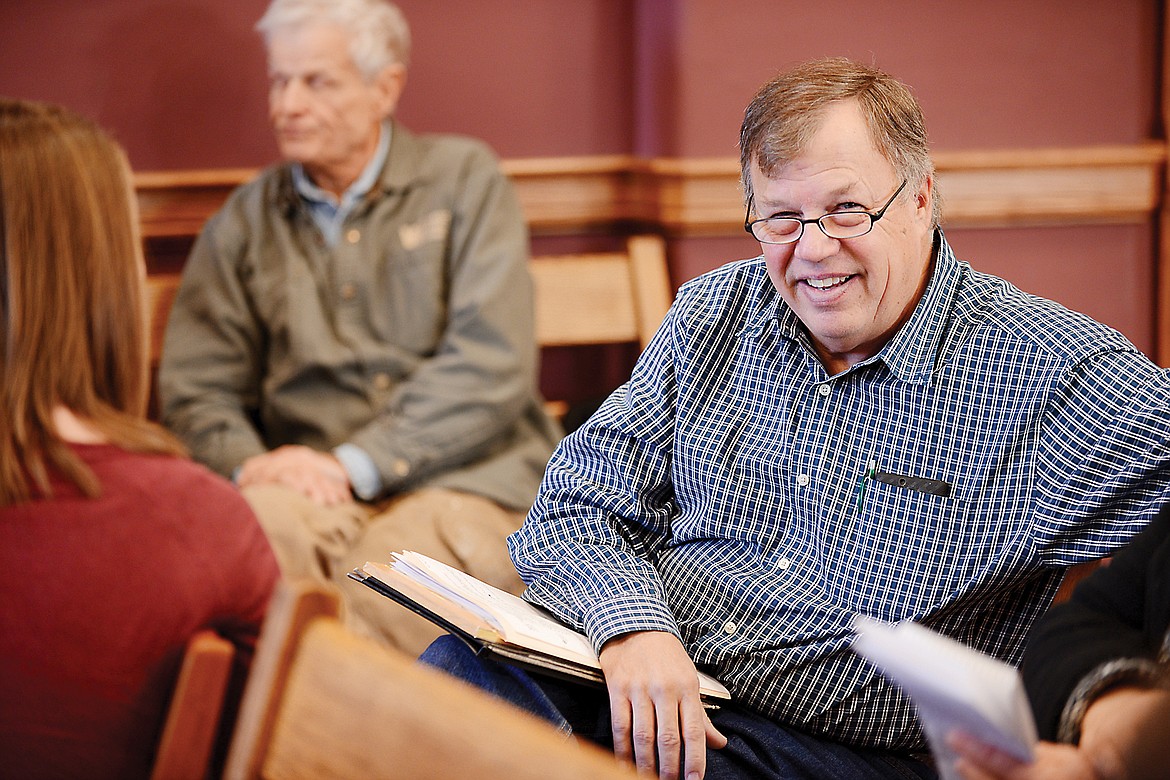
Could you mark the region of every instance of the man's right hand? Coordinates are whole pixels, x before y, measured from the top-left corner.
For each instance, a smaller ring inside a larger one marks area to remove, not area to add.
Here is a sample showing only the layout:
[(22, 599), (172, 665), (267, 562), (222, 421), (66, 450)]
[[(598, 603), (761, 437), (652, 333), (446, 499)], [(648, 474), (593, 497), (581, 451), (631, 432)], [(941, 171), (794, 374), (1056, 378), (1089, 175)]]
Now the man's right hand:
[(705, 773), (707, 747), (722, 748), (728, 741), (715, 728), (707, 716), (700, 699), (696, 668), (679, 640), (672, 634), (657, 630), (625, 634), (610, 640), (602, 648), (599, 656), (606, 681), (610, 703), (615, 754), (620, 758), (634, 762), (640, 771), (655, 772), (664, 780), (682, 777), (697, 780)]

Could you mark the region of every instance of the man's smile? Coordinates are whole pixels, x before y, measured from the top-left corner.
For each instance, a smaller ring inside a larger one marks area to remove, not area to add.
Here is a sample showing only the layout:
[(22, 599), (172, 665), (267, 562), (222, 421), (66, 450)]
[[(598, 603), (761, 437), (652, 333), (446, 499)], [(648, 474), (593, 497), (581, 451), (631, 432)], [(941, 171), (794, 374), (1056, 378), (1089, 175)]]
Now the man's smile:
[(838, 276), (819, 278), (811, 278), (802, 280), (808, 285), (818, 290), (826, 290), (840, 286), (853, 278), (853, 275)]

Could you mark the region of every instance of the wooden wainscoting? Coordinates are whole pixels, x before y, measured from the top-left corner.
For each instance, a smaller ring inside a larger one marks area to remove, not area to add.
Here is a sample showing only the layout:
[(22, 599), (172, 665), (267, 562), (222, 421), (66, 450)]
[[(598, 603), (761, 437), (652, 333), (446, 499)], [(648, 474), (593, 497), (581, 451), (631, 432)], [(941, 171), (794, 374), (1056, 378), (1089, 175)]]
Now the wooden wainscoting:
[[(1167, 152), (1161, 141), (1140, 144), (1066, 148), (939, 152), (935, 156), (947, 227), (1009, 227), (1112, 223), (1149, 224), (1159, 221), (1164, 225), (1157, 262), (1159, 293), (1155, 336), (1159, 362), (1170, 366), (1170, 270), (1162, 270), (1170, 253), (1170, 217), (1164, 193)], [(501, 166), (514, 183), (532, 233), (536, 236), (647, 232), (673, 237), (740, 235), (744, 212), (736, 158), (670, 159), (615, 155), (505, 160)], [(183, 248), (234, 188), (257, 173), (254, 168), (140, 173), (134, 175), (151, 272), (177, 272), (175, 261), (150, 263), (151, 247)]]
[[(947, 225), (961, 227), (1146, 222), (1160, 211), (1166, 150), (1160, 141), (1136, 145), (1039, 149), (939, 152), (935, 156)], [(629, 222), (672, 236), (738, 234), (744, 214), (736, 158), (674, 159), (613, 156), (505, 160), (502, 166), (515, 185), (532, 232), (537, 235), (571, 234), (610, 230)], [(233, 188), (256, 174), (254, 168), (140, 173), (135, 175), (144, 234), (147, 238), (193, 236)]]

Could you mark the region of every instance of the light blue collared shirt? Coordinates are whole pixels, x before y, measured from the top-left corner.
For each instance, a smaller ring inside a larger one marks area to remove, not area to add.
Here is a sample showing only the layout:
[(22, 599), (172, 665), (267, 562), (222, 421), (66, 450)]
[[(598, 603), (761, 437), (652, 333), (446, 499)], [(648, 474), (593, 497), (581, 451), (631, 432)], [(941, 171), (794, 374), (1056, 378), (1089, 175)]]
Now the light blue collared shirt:
[[(381, 124), (379, 141), (374, 155), (351, 186), (338, 199), (312, 182), (300, 162), (291, 165), (294, 188), (305, 204), (314, 222), (320, 231), (327, 246), (335, 247), (340, 240), (343, 225), (348, 217), (376, 183), (387, 158), (392, 132), (390, 122)], [(347, 473), (353, 493), (362, 500), (372, 500), (381, 493), (384, 484), (372, 458), (365, 450), (351, 443), (343, 443), (332, 451)]]
[(342, 227), (347, 218), (375, 184), (387, 158), (392, 132), (391, 125), (387, 122), (381, 125), (379, 141), (373, 156), (358, 177), (342, 195), (340, 200), (311, 181), (300, 162), (294, 162), (292, 166), (292, 177), (295, 190), (304, 202), (328, 247), (335, 247), (340, 239)]

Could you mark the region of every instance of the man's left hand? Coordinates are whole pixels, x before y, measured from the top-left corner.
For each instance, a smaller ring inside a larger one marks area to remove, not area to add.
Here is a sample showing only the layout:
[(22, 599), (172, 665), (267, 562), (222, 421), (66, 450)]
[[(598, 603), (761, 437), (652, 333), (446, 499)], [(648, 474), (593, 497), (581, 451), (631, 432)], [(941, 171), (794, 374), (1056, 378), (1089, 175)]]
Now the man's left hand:
[(249, 458), (242, 465), (236, 479), (240, 488), (262, 484), (281, 484), (304, 495), (312, 501), (323, 506), (331, 506), (352, 500), (349, 478), (343, 466), (332, 454), (320, 452), (301, 445), (285, 445), (266, 453)]

